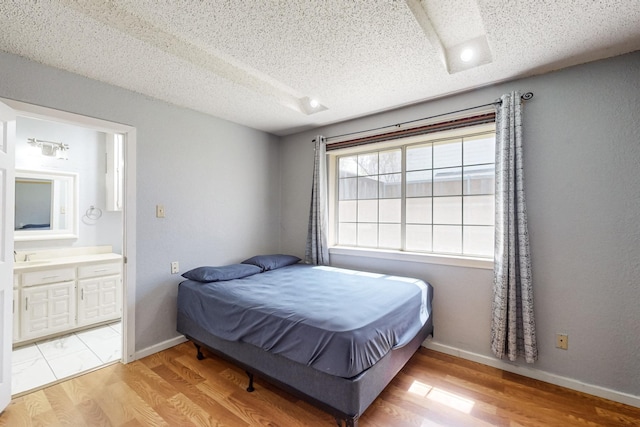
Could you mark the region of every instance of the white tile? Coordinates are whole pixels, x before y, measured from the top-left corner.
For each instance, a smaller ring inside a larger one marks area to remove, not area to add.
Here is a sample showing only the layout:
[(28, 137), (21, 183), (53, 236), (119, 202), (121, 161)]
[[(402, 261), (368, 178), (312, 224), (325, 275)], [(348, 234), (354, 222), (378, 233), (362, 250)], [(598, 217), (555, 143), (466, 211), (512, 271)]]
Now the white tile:
[(72, 334), (36, 343), (37, 346), (47, 360), (58, 357), (62, 355), (76, 353), (87, 349), (86, 345), (77, 337)]
[(20, 363), (16, 363), (12, 364), (12, 394), (16, 394), (56, 381), (56, 378), (52, 370), (49, 366), (45, 359), (43, 357)]
[(121, 350), (122, 344), (120, 334), (100, 341), (93, 341), (87, 344), (90, 349), (100, 358), (103, 363), (106, 363), (122, 359), (121, 358)]
[(123, 322), (119, 321), (118, 322), (107, 325), (110, 327), (119, 334), (122, 334), (122, 323)]
[(89, 349), (79, 351), (70, 354), (66, 354), (53, 358), (47, 358), (48, 362), (56, 377), (56, 378), (60, 379), (83, 372), (102, 365), (102, 363), (98, 357)]
[(122, 336), (106, 325), (105, 327), (97, 328), (90, 330), (76, 333), (77, 336), (105, 363), (121, 359)]
[(13, 365), (36, 359), (44, 357), (35, 344), (31, 344), (26, 346), (20, 347), (12, 351), (12, 363)]
[(79, 338), (86, 344), (97, 341), (108, 339), (119, 335), (115, 330), (108, 326), (103, 326), (74, 333)]

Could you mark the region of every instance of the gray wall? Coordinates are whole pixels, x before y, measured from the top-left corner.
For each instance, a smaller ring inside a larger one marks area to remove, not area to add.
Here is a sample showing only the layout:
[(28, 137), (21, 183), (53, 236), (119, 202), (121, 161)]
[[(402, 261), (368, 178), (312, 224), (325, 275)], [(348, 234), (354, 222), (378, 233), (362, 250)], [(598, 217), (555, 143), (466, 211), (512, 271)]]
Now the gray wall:
[[(171, 261), (180, 261), (181, 272), (200, 265), (218, 265), (239, 261), (254, 254), (273, 252), (279, 250), (279, 219), (280, 199), (278, 137), (189, 110), (169, 105), (138, 94), (42, 65), (10, 54), (0, 53), (0, 96), (134, 126), (137, 130), (137, 201), (136, 350), (141, 350), (178, 336), (175, 330), (177, 285), (181, 277), (169, 274)], [(155, 204), (164, 204), (167, 218), (155, 219)]]
[[(535, 98), (525, 104), (524, 122), (526, 191), (533, 266), (535, 310), (540, 358), (533, 368), (583, 382), (640, 397), (640, 115), (640, 52), (543, 75), (483, 88), (475, 91), (285, 137), (281, 147), (282, 205), (282, 251), (303, 256), (313, 161), (312, 137), (317, 134), (329, 136), (392, 124), (491, 102), (505, 92), (516, 90), (534, 92)], [(492, 272), (487, 270), (406, 262), (385, 261), (349, 256), (333, 256), (332, 264), (390, 273), (412, 275), (425, 279), (434, 286), (435, 336), (433, 342), (480, 355), (490, 356), (489, 336)], [(569, 333), (569, 350), (555, 349), (555, 335), (559, 332)]]

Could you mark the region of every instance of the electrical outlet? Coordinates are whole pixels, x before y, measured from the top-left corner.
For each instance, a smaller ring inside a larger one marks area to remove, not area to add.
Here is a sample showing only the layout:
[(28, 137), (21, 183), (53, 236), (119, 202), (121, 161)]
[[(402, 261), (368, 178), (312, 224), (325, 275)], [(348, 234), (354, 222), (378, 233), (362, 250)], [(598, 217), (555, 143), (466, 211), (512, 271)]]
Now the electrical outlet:
[(568, 335), (566, 334), (557, 334), (556, 337), (556, 347), (561, 349), (568, 350)]
[(179, 262), (177, 261), (173, 261), (175, 262), (171, 262), (171, 274), (178, 274), (179, 272)]
[(159, 218), (164, 218), (165, 216), (165, 210), (163, 205), (159, 204), (157, 205), (156, 206), (156, 217)]

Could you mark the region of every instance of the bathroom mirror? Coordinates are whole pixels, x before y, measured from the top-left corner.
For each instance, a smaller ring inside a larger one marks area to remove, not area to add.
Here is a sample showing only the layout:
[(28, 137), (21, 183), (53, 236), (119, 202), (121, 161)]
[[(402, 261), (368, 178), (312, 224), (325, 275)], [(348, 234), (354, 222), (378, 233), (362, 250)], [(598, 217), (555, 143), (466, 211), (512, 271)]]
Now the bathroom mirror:
[(16, 170), (15, 185), (15, 221), (14, 240), (26, 240), (72, 239), (78, 237), (78, 178), (77, 174), (56, 171)]

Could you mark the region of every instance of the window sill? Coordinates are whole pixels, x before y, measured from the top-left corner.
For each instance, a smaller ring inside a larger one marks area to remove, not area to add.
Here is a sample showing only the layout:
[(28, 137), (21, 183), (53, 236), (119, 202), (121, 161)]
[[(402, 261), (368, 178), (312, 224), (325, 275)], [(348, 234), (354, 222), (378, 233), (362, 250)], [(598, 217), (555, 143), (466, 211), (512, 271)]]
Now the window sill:
[(330, 255), (339, 255), (354, 256), (397, 261), (412, 262), (453, 266), (493, 270), (494, 263), (493, 259), (452, 255), (430, 254), (389, 250), (358, 248), (352, 247), (334, 246), (329, 249)]

